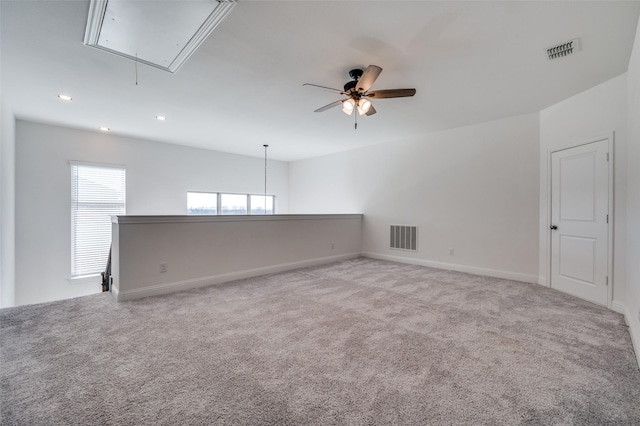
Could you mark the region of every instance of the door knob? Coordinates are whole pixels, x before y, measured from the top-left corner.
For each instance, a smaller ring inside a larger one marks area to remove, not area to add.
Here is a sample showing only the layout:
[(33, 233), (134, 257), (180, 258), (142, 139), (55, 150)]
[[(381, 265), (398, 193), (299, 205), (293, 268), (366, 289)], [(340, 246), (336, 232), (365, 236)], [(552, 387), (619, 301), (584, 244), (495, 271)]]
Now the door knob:
[(551, 225), (550, 228), (552, 230), (556, 230), (559, 228), (555, 225)]

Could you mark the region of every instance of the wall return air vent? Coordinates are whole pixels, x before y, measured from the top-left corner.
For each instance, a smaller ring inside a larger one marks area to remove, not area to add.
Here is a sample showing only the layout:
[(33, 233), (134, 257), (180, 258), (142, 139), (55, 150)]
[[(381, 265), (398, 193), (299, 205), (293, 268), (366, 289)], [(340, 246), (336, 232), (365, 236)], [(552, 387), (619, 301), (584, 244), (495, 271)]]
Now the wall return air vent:
[(547, 47), (546, 52), (549, 60), (553, 60), (561, 58), (576, 53), (580, 51), (580, 40), (577, 38), (548, 48)]
[(226, 17), (236, 4), (236, 0), (149, 1), (125, 1), (91, 0), (84, 41), (85, 45), (101, 49), (172, 73), (176, 72), (204, 41), (207, 37)]
[(402, 250), (417, 251), (417, 226), (395, 225), (390, 225), (390, 248)]

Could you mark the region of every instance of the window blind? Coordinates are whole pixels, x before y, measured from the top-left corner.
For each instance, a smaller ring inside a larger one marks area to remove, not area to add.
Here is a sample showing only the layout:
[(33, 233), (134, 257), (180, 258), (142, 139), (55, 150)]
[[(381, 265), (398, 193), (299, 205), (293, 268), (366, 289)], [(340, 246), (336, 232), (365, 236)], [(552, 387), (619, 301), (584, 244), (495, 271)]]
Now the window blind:
[(71, 163), (71, 193), (72, 197), (71, 210), (71, 277), (97, 274), (103, 271), (106, 265), (111, 244), (111, 215), (125, 215), (125, 169), (116, 167)]

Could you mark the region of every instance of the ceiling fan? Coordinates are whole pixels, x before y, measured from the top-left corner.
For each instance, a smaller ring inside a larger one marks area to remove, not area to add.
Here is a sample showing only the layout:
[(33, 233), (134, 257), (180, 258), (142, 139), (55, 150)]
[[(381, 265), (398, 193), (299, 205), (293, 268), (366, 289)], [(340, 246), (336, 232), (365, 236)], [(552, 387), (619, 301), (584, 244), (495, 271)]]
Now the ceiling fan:
[(355, 114), (355, 127), (357, 130), (357, 115), (364, 115), (369, 116), (377, 113), (370, 100), (371, 99), (383, 99), (414, 96), (416, 92), (416, 88), (408, 89), (394, 89), (369, 91), (369, 90), (382, 71), (381, 67), (374, 65), (369, 65), (364, 71), (361, 69), (353, 69), (349, 71), (349, 75), (353, 80), (346, 83), (343, 90), (336, 89), (319, 85), (307, 83), (302, 85), (317, 87), (333, 91), (345, 96), (345, 98), (335, 101), (316, 110), (313, 112), (322, 112), (342, 104), (342, 111), (348, 115), (352, 115), (355, 109), (359, 114)]

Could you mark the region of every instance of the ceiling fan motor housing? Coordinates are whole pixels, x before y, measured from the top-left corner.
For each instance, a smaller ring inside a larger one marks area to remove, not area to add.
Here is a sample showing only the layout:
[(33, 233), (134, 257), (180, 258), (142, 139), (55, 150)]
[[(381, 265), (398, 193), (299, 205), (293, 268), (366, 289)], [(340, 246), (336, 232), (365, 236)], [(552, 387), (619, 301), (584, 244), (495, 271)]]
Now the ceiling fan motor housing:
[(360, 78), (363, 74), (363, 70), (361, 69), (353, 69), (349, 71), (349, 76), (356, 81), (360, 79)]
[(357, 80), (347, 82), (344, 86), (344, 91), (348, 93), (352, 91), (356, 86), (357, 84)]
[(349, 76), (354, 80), (347, 82), (344, 86), (344, 91), (350, 93), (348, 92), (354, 91), (358, 81), (363, 74), (363, 70), (361, 69), (353, 69), (349, 71)]

